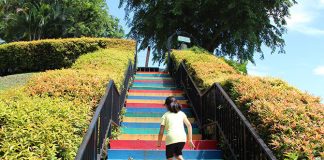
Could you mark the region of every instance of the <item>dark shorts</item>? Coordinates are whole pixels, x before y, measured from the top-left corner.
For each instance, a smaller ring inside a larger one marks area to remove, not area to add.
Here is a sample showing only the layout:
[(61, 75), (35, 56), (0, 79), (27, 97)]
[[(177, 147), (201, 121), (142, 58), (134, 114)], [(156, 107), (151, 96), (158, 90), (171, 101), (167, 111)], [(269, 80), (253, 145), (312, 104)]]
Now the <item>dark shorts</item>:
[(167, 145), (166, 146), (166, 155), (167, 159), (169, 158), (173, 158), (171, 157), (182, 155), (182, 149), (184, 148), (185, 142), (177, 142), (179, 143), (175, 143)]

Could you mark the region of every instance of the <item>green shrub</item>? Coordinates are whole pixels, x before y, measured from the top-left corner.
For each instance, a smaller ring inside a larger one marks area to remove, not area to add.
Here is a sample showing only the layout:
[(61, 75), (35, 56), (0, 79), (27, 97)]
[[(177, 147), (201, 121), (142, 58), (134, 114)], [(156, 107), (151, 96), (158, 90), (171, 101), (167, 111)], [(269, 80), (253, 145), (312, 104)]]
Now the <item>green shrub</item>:
[(70, 67), (73, 63), (80, 55), (98, 50), (98, 49), (103, 48), (119, 47), (119, 49), (134, 49), (129, 47), (135, 46), (133, 41), (117, 39), (99, 38), (69, 38), (67, 39), (51, 39), (34, 41), (26, 42), (16, 42), (0, 45), (0, 75), (4, 75), (16, 73), (20, 73), (38, 71), (42, 71), (50, 69), (57, 69), (65, 67)]
[(231, 66), (236, 70), (243, 74), (247, 74), (248, 73), (247, 70), (247, 66), (248, 62), (247, 61), (243, 63), (240, 63), (236, 61), (230, 59), (222, 58), (227, 64)]
[(0, 98), (0, 159), (74, 159), (78, 148), (81, 144), (83, 138), (98, 103), (105, 91), (107, 83), (112, 79), (120, 90), (124, 77), (124, 73), (128, 67), (128, 60), (134, 58), (134, 46), (132, 41), (125, 41), (126, 42), (116, 43), (108, 49), (102, 49), (98, 51), (80, 56), (72, 66), (68, 69), (54, 70), (41, 73), (35, 74), (26, 85), (20, 88), (2, 91)]
[(301, 159), (312, 159), (315, 157), (324, 157), (324, 111), (319, 98), (302, 92), (283, 81), (278, 79), (247, 76), (240, 74), (222, 60), (214, 56), (207, 53), (203, 53), (197, 54), (191, 51), (173, 51), (171, 58), (175, 60), (177, 66), (183, 60), (200, 89), (206, 89), (216, 82), (220, 83), (260, 135), (274, 153), (278, 159), (288, 158), (292, 155), (296, 155)]
[(73, 102), (61, 98), (37, 97), (31, 97), (27, 95), (21, 90), (12, 90), (0, 95), (0, 124), (1, 128), (0, 133), (0, 159), (65, 159), (73, 159), (75, 156), (79, 145), (82, 141), (82, 137), (88, 126), (90, 109), (86, 104), (76, 104)]

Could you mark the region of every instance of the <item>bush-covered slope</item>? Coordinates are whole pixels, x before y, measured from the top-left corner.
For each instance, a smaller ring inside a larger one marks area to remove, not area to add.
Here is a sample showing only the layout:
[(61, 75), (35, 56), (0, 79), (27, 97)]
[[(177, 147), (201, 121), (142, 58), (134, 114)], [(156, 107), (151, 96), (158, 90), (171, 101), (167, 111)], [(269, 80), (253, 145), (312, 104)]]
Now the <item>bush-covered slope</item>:
[(0, 75), (4, 75), (8, 74), (29, 72), (36, 71), (42, 71), (50, 69), (58, 69), (64, 67), (70, 67), (73, 63), (80, 55), (98, 50), (98, 49), (103, 48), (119, 47), (124, 49), (132, 46), (127, 45), (134, 42), (127, 40), (117, 39), (99, 38), (69, 38), (65, 39), (50, 39), (33, 41), (23, 42), (24, 41), (5, 44), (0, 45)]
[(112, 78), (120, 89), (127, 68), (129, 59), (133, 59), (135, 43), (132, 41), (127, 41), (119, 40), (123, 43), (109, 44), (111, 47), (80, 56), (73, 65), (69, 69), (65, 69), (48, 71), (34, 75), (31, 79), (24, 87), (3, 91), (0, 93), (0, 159), (74, 159), (75, 155), (90, 122), (94, 110), (105, 90), (107, 84)]
[(324, 108), (321, 106), (319, 98), (300, 91), (281, 80), (272, 78), (264, 78), (241, 75), (230, 66), (225, 63), (222, 59), (217, 58), (211, 54), (202, 52), (198, 53), (191, 51), (173, 51), (171, 58), (176, 61), (177, 66), (184, 59), (186, 66), (201, 90), (206, 89), (216, 82), (220, 83), (247, 118), (258, 131), (260, 135), (274, 152), (278, 159), (282, 159), (288, 155), (292, 156), (297, 155), (300, 159), (305, 158), (311, 159), (315, 157), (324, 157)]

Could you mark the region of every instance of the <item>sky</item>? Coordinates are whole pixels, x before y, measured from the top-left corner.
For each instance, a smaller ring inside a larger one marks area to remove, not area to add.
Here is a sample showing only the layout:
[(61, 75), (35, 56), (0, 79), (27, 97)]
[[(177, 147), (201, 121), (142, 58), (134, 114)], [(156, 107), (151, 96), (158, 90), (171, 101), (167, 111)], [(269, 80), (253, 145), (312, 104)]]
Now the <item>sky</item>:
[[(291, 15), (287, 20), (287, 33), (283, 36), (286, 44), (285, 48), (286, 54), (276, 54), (278, 53), (271, 54), (271, 50), (265, 47), (264, 46), (263, 51), (265, 58), (261, 61), (259, 54), (255, 54), (255, 64), (248, 64), (248, 74), (256, 76), (263, 76), (280, 78), (286, 81), (291, 85), (310, 94), (321, 97), (323, 104), (324, 102), (324, 0), (297, 0), (298, 4), (293, 6), (290, 10)], [(130, 29), (126, 24), (124, 17), (125, 13), (123, 8), (118, 8), (119, 0), (106, 0), (108, 5), (110, 14), (118, 18), (126, 33), (128, 33)], [(144, 66), (146, 51), (141, 51), (138, 56), (139, 66)], [(151, 60), (148, 66), (157, 66), (157, 64), (153, 65)]]

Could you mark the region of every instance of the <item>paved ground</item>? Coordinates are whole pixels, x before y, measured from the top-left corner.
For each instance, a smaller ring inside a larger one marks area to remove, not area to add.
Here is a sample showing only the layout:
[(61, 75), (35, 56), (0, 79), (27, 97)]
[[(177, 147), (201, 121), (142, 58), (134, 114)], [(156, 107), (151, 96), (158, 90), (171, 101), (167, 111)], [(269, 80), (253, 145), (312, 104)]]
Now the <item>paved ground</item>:
[(11, 75), (0, 77), (0, 90), (4, 90), (10, 88), (18, 86), (23, 85), (27, 82), (34, 73), (26, 73), (24, 74), (19, 74)]

